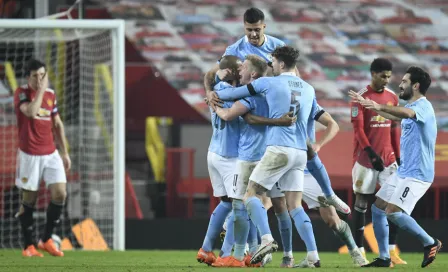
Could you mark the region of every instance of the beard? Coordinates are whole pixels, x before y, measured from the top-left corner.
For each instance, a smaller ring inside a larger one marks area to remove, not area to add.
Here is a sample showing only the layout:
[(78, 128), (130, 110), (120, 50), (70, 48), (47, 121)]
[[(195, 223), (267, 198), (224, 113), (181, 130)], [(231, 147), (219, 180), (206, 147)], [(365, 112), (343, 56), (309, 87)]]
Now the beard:
[(409, 87), (405, 89), (401, 89), (400, 93), (399, 94), (399, 98), (406, 101), (411, 99), (413, 95), (412, 91), (410, 87)]

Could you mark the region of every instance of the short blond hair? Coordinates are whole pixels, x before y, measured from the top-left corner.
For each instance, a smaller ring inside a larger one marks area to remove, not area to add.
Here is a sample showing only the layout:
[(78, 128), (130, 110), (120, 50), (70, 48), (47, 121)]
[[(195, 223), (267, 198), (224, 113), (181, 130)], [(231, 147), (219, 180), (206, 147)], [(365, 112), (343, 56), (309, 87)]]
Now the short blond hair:
[(259, 56), (258, 55), (250, 54), (251, 55), (247, 55), (245, 59), (249, 61), (251, 66), (252, 71), (257, 73), (259, 77), (265, 76), (267, 72), (267, 64), (265, 60)]

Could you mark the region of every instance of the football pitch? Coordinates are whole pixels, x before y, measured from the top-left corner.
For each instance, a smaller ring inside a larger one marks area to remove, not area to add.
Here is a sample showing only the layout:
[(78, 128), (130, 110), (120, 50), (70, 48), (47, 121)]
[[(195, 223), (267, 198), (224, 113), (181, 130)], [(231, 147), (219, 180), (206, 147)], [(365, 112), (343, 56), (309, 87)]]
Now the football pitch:
[[(207, 265), (198, 263), (195, 259), (196, 251), (132, 251), (118, 252), (114, 251), (106, 252), (65, 251), (65, 257), (61, 258), (52, 257), (46, 254), (44, 258), (25, 258), (21, 256), (21, 252), (16, 250), (0, 250), (0, 271), (9, 272), (24, 272), (28, 271), (32, 272), (71, 271), (124, 271), (128, 272), (141, 271), (209, 271), (217, 269), (221, 271), (255, 270), (284, 271), (279, 265), (281, 261), (282, 253), (275, 253), (273, 262), (269, 264), (266, 268), (237, 268), (233, 269), (208, 267)], [(358, 271), (361, 269), (352, 265), (349, 255), (334, 253), (320, 253), (322, 267), (318, 271)], [(404, 253), (401, 255), (404, 260), (408, 261), (408, 265), (400, 266), (396, 266), (394, 269), (399, 271), (420, 269), (423, 253)], [(427, 268), (432, 271), (447, 271), (448, 267), (448, 254), (440, 253), (434, 263)], [(306, 255), (302, 252), (295, 252), (294, 255), (297, 262)], [(361, 271), (378, 271), (378, 269), (364, 269)], [(369, 261), (373, 259), (374, 254), (368, 254)]]

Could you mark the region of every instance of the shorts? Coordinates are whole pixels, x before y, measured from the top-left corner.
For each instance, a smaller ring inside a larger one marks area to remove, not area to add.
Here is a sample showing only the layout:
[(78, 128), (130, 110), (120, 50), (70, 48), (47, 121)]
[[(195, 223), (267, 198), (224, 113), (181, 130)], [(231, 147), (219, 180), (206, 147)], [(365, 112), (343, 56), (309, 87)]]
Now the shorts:
[(406, 214), (410, 215), (419, 199), (424, 195), (431, 185), (431, 183), (419, 180), (412, 178), (401, 178), (395, 173), (386, 181), (377, 193), (376, 196), (381, 199), (387, 202), (397, 206), (403, 210)]
[(303, 191), (304, 168), (306, 167), (307, 157), (306, 151), (289, 147), (277, 146), (268, 146), (265, 153), (260, 161), (255, 168), (250, 177), (251, 180), (262, 186), (267, 190), (271, 190), (278, 181), (278, 187), (283, 191)]
[(380, 172), (376, 170), (363, 166), (356, 162), (352, 170), (353, 189), (355, 193), (364, 194), (374, 194), (376, 188), (377, 182), (381, 187), (383, 183), (385, 183), (388, 178), (397, 171), (398, 166), (396, 162), (395, 162), (388, 166), (382, 171)]
[(233, 197), (233, 184), (237, 177), (235, 174), (235, 169), (237, 158), (233, 157), (231, 158), (223, 157), (219, 155), (212, 152), (208, 152), (207, 159), (208, 169), (212, 185), (213, 191), (213, 195), (216, 197), (222, 197), (224, 196)]
[(19, 149), (17, 155), (16, 185), (18, 188), (30, 191), (39, 191), (40, 181), (43, 179), (47, 187), (52, 184), (61, 183), (66, 183), (66, 177), (65, 170), (62, 159), (57, 150), (48, 155), (31, 155), (24, 152)]

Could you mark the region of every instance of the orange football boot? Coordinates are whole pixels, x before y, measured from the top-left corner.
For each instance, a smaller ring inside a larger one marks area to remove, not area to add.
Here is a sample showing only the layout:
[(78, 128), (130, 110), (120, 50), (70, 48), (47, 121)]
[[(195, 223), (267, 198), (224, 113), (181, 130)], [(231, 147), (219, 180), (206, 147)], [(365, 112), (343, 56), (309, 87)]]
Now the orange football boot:
[(22, 256), (27, 257), (43, 257), (43, 254), (37, 251), (34, 245), (31, 245), (22, 251)]
[(216, 257), (214, 253), (212, 252), (206, 252), (201, 247), (197, 254), (197, 256), (196, 258), (198, 262), (208, 264), (206, 265), (211, 265), (216, 261)]
[(52, 239), (51, 238), (44, 243), (42, 240), (39, 240), (38, 244), (38, 248), (42, 250), (47, 251), (50, 255), (58, 257), (63, 257), (64, 255), (64, 253), (56, 247)]
[(218, 257), (216, 260), (212, 265), (214, 267), (246, 267), (244, 260), (242, 261), (237, 260), (237, 259), (232, 256), (228, 256), (226, 257)]

